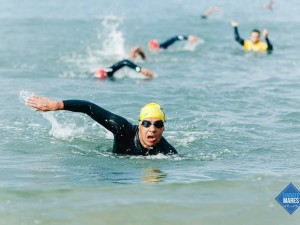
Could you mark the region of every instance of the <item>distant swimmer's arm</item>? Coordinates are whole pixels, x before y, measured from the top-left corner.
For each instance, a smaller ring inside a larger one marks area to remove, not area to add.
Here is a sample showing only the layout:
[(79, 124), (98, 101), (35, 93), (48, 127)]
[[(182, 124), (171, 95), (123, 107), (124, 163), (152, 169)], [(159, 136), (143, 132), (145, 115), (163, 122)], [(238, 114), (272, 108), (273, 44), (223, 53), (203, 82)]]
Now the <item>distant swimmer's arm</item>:
[[(109, 68), (112, 71), (108, 72), (112, 74), (114, 73), (123, 67), (126, 66), (130, 68), (131, 68), (137, 72), (141, 73), (146, 76), (148, 77), (152, 77), (154, 75), (148, 70), (144, 69), (141, 67), (137, 65), (131, 61), (127, 59), (125, 59), (123, 60), (118, 62), (113, 65)], [(111, 74), (110, 76), (112, 76)]]
[(134, 70), (139, 73), (141, 73), (147, 77), (150, 78), (154, 75), (153, 74), (152, 72), (137, 65), (131, 61), (129, 60), (125, 60), (121, 61), (122, 64), (122, 67), (125, 66), (126, 66), (133, 69)]
[(27, 105), (33, 108), (37, 111), (50, 111), (65, 110), (84, 113), (88, 115), (96, 121), (114, 134), (119, 131), (120, 127), (124, 125), (131, 125), (127, 120), (120, 116), (114, 114), (108, 111), (93, 103), (87, 101), (81, 100), (71, 100), (59, 101), (39, 96), (33, 96), (26, 100), (26, 105)]
[(270, 41), (268, 37), (268, 31), (269, 30), (265, 29), (263, 31), (263, 36), (265, 39), (268, 47), (267, 50), (270, 54), (273, 50), (273, 46)]
[(236, 41), (242, 45), (244, 45), (244, 39), (243, 39), (239, 36), (238, 27), (238, 23), (236, 21), (232, 21), (231, 24), (233, 26), (234, 30), (234, 37)]
[(138, 54), (144, 61), (146, 58), (146, 56), (143, 50), (139, 47), (134, 47), (136, 48), (131, 49), (129, 53), (129, 57), (132, 59), (135, 59)]
[(208, 16), (214, 12), (216, 12), (220, 11), (220, 8), (217, 6), (213, 6), (215, 7), (211, 7), (206, 10), (201, 16), (203, 19), (207, 19)]
[(190, 39), (189, 38), (189, 36), (181, 35), (177, 35), (175, 36), (174, 36), (168, 39), (162, 43), (159, 44), (159, 47), (165, 49), (166, 49), (171, 45), (177, 41), (186, 40)]
[(141, 67), (140, 73), (141, 73), (145, 76), (149, 78), (152, 78), (153, 77), (153, 73), (150, 71), (146, 69), (142, 68)]

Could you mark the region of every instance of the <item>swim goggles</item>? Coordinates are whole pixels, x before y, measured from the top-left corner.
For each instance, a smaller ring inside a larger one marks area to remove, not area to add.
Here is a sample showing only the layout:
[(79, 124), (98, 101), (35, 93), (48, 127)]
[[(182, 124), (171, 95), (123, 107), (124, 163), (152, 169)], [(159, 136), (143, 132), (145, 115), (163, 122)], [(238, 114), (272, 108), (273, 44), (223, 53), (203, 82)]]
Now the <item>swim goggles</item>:
[(156, 128), (160, 129), (164, 127), (164, 125), (163, 121), (159, 120), (154, 122), (153, 124), (149, 121), (145, 120), (141, 121), (140, 123), (143, 127), (148, 128), (152, 125), (154, 125)]

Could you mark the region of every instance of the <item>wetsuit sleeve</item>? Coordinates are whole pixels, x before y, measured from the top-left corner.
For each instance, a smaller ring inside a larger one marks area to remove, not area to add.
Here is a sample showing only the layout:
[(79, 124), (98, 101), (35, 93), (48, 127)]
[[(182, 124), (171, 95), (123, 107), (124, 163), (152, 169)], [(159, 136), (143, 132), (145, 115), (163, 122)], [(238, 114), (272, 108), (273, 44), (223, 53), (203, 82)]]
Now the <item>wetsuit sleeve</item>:
[(165, 49), (166, 49), (175, 42), (178, 41), (184, 40), (188, 40), (188, 36), (181, 35), (177, 35), (177, 36), (172, 37), (168, 39), (164, 42), (159, 44), (159, 47)]
[(115, 135), (125, 128), (134, 126), (124, 118), (120, 116), (114, 114), (106, 110), (95, 104), (88, 101), (80, 100), (64, 100), (63, 102), (64, 106), (64, 110), (65, 110), (84, 113), (88, 115), (97, 122), (110, 131)]
[(244, 39), (243, 39), (239, 36), (238, 27), (234, 27), (234, 36), (235, 40), (243, 46), (244, 44)]
[(268, 47), (267, 46), (267, 50), (270, 54), (273, 50), (273, 46), (270, 41), (267, 35), (265, 39)]
[(123, 67), (126, 66), (135, 70), (138, 72), (142, 71), (141, 70), (141, 67), (135, 64), (132, 61), (125, 59), (123, 60), (122, 60), (114, 64), (108, 68), (106, 69), (107, 75), (108, 77), (112, 77), (114, 73)]
[(178, 153), (174, 147), (169, 143), (168, 142), (163, 136), (161, 140), (162, 149), (164, 149), (163, 154), (167, 155), (170, 154), (168, 155), (178, 154)]

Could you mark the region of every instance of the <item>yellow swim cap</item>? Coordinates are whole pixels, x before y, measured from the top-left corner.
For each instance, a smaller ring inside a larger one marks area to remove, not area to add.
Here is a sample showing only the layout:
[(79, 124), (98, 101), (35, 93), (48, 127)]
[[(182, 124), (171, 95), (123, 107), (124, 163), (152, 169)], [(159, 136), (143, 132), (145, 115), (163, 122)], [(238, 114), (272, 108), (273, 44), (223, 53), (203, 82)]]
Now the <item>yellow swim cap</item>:
[(154, 103), (150, 103), (146, 105), (141, 109), (140, 116), (139, 120), (141, 121), (145, 119), (146, 118), (154, 118), (161, 119), (164, 123), (165, 121), (165, 115), (162, 109), (159, 104)]

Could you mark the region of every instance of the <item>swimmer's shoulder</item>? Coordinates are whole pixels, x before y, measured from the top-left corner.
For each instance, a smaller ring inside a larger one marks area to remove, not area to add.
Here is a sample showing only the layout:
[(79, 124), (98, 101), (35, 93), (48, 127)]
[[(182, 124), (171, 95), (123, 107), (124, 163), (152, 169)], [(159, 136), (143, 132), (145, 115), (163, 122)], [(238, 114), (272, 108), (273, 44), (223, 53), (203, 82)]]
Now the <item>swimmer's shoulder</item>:
[(162, 136), (160, 143), (161, 150), (165, 155), (169, 154), (173, 155), (171, 154), (178, 154), (178, 153), (174, 146), (173, 146), (163, 137)]

